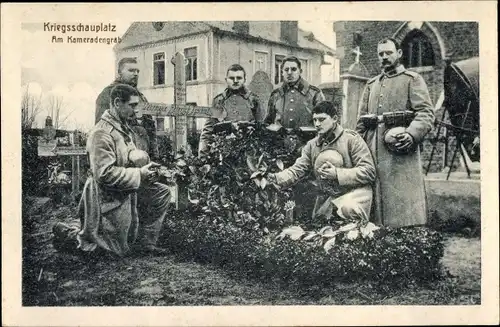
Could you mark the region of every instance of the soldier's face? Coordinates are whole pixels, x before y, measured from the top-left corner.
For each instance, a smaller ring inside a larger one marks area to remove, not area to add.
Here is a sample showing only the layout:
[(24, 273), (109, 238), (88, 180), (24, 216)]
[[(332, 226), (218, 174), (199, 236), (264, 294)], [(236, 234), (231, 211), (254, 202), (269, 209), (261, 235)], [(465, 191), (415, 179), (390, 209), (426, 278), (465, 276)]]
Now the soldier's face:
[(123, 121), (132, 121), (137, 118), (138, 111), (139, 97), (137, 96), (131, 96), (129, 100), (128, 101), (124, 101), (118, 98), (115, 99), (113, 103), (119, 116), (122, 120)]
[(325, 113), (321, 113), (319, 114), (313, 114), (313, 122), (318, 134), (323, 134), (336, 127), (338, 121), (338, 117), (337, 115), (331, 116)]
[(402, 53), (401, 49), (397, 50), (393, 42), (387, 41), (388, 42), (378, 44), (378, 56), (380, 64), (382, 69), (389, 69), (398, 65), (401, 57)]
[(298, 66), (296, 62), (288, 61), (286, 61), (282, 68), (284, 80), (288, 83), (292, 83), (296, 82), (300, 78), (302, 70), (298, 68)]
[(228, 71), (227, 73), (226, 80), (227, 84), (230, 89), (236, 90), (244, 86), (245, 80), (245, 73), (242, 71)]
[(136, 87), (138, 82), (139, 69), (137, 64), (135, 63), (125, 63), (120, 72), (120, 79), (122, 82), (133, 86)]

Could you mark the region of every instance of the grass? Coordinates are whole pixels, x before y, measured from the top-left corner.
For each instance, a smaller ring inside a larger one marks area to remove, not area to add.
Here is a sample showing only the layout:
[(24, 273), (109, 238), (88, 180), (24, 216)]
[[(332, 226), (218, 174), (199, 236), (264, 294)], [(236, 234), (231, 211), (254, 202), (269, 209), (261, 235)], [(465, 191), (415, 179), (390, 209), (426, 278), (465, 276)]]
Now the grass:
[(85, 261), (79, 257), (56, 252), (51, 245), (51, 227), (54, 222), (68, 217), (73, 212), (67, 207), (61, 207), (42, 214), (23, 217), (23, 306), (128, 306), (219, 305), (371, 305), (455, 305), (480, 304), (480, 238), (446, 234), (446, 247), (442, 265), (449, 271), (449, 276), (444, 280), (427, 285), (406, 289), (391, 290), (378, 288), (367, 283), (339, 284), (333, 289), (312, 288), (308, 290), (300, 290), (292, 285), (285, 288), (281, 285), (266, 281), (246, 280), (209, 264), (182, 261), (174, 255), (163, 257), (131, 257), (119, 260)]

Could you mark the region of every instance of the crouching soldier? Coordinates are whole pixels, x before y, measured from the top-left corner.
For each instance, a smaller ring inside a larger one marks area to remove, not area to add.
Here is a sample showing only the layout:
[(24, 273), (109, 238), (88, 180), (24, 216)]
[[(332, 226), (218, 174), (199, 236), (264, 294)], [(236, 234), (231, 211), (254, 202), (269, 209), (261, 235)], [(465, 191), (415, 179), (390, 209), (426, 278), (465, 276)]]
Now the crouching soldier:
[(323, 192), (317, 197), (312, 217), (313, 221), (324, 220), (328, 222), (337, 216), (350, 220), (369, 220), (373, 194), (373, 186), (376, 176), (376, 171), (370, 150), (362, 137), (353, 131), (344, 129), (338, 124), (339, 116), (336, 108), (333, 103), (324, 101), (313, 107), (312, 114), (313, 122), (318, 134), (315, 138), (311, 140), (303, 147), (301, 155), (292, 166), (278, 173), (268, 175), (269, 181), (281, 187), (288, 187), (300, 180), (303, 176), (312, 171)]
[[(87, 143), (87, 148), (90, 164), (90, 173), (85, 184), (79, 208), (81, 227), (58, 223), (53, 227), (55, 248), (62, 250), (77, 250), (86, 254), (108, 253), (120, 256), (128, 254), (132, 247), (138, 252), (152, 254), (162, 254), (167, 252), (156, 246), (159, 235), (170, 201), (170, 192), (167, 186), (157, 182), (158, 173), (155, 168), (158, 164), (150, 161), (147, 153), (136, 148), (136, 136), (128, 122), (135, 120), (139, 96), (138, 92), (131, 85), (118, 84), (111, 89), (111, 109), (105, 111), (100, 120), (91, 131)], [(143, 152), (145, 159), (137, 155), (138, 151)]]

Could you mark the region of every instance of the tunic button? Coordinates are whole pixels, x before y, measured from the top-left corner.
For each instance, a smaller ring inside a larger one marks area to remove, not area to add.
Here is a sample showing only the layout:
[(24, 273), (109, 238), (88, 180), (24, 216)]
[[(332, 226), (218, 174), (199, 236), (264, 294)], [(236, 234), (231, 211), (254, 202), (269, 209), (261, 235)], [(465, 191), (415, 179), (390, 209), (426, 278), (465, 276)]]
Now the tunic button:
[(294, 99), (290, 99), (290, 102), (294, 102)]
[(293, 108), (288, 109), (291, 111), (293, 111)]
[(294, 93), (294, 90), (291, 90), (291, 93)]

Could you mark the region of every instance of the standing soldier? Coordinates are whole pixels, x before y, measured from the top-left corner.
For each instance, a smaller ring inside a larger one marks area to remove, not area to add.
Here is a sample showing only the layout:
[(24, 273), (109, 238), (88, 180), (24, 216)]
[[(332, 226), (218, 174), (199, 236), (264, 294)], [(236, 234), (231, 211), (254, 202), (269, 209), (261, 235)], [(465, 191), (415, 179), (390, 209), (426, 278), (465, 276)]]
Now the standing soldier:
[(274, 123), (279, 124), (286, 128), (295, 128), (307, 126), (312, 127), (312, 108), (320, 102), (324, 101), (325, 97), (320, 89), (311, 85), (301, 76), (302, 72), (300, 60), (293, 56), (288, 56), (283, 61), (283, 66), (282, 70), (285, 80), (282, 86), (274, 90), (271, 94), (268, 105), (268, 113), (264, 123), (270, 124)]
[[(220, 116), (229, 121), (261, 121), (263, 116), (262, 110), (260, 107), (258, 97), (245, 86), (246, 77), (246, 73), (243, 67), (238, 64), (233, 64), (228, 68), (226, 76), (227, 88), (213, 99), (213, 107), (220, 111)], [(207, 120), (200, 137), (199, 152), (200, 157), (208, 154), (214, 125), (218, 122), (218, 118), (212, 117)]]
[[(311, 85), (301, 76), (302, 72), (301, 63), (297, 57), (293, 56), (284, 57), (282, 71), (284, 79), (283, 85), (272, 92), (268, 103), (268, 112), (264, 123), (271, 124), (277, 124), (287, 128), (313, 127), (312, 116), (312, 109), (321, 102), (325, 101), (325, 97), (320, 89)], [(306, 184), (300, 183), (293, 187), (294, 196), (291, 198), (296, 202), (295, 213), (298, 217), (309, 210), (313, 201), (303, 194), (310, 194), (310, 189)], [(294, 136), (292, 136), (283, 142), (284, 146), (294, 149), (294, 157), (300, 156), (301, 150), (307, 141), (298, 139)]]
[(378, 56), (383, 73), (368, 81), (362, 99), (359, 110), (360, 118), (356, 127), (357, 132), (363, 135), (370, 148), (376, 162), (378, 178), (374, 200), (375, 206), (375, 219), (376, 223), (391, 227), (398, 227), (424, 225), (427, 221), (427, 215), (425, 187), (420, 157), (419, 147), (425, 136), (432, 128), (435, 117), (433, 108), (426, 84), (422, 76), (417, 73), (407, 70), (400, 62), (402, 51), (397, 41), (391, 38), (385, 38), (378, 43)]
[[(110, 108), (110, 92), (113, 87), (119, 84), (126, 84), (135, 88), (139, 95), (139, 108), (148, 102), (144, 95), (137, 90), (137, 86), (139, 74), (139, 69), (135, 58), (126, 57), (121, 59), (118, 64), (118, 76), (116, 80), (102, 90), (96, 101), (95, 123), (99, 122), (103, 113)], [(132, 130), (138, 135), (137, 146), (140, 149), (147, 152), (153, 160), (159, 159), (155, 122), (150, 115), (143, 115), (141, 125), (136, 119), (130, 123)]]

